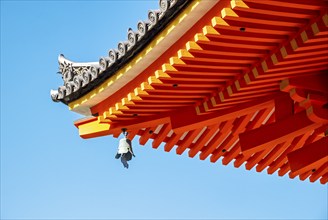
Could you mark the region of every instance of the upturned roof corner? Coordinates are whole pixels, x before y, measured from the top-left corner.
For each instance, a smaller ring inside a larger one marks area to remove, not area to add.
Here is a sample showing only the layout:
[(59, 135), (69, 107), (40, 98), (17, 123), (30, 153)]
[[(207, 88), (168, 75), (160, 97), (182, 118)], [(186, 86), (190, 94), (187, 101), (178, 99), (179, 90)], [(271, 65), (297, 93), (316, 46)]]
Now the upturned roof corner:
[(144, 21), (139, 21), (137, 24), (137, 30), (135, 31), (131, 28), (128, 29), (127, 36), (127, 40), (119, 42), (117, 48), (110, 49), (107, 56), (100, 57), (99, 62), (86, 62), (84, 63), (74, 62), (66, 58), (61, 53), (58, 57), (59, 67), (59, 73), (61, 73), (63, 81), (63, 85), (58, 87), (58, 89), (49, 91), (53, 101), (58, 102), (62, 102), (66, 105), (86, 94), (94, 88), (100, 85), (103, 81), (111, 76), (137, 54), (174, 18), (191, 0), (159, 0), (159, 9), (148, 11), (148, 20)]

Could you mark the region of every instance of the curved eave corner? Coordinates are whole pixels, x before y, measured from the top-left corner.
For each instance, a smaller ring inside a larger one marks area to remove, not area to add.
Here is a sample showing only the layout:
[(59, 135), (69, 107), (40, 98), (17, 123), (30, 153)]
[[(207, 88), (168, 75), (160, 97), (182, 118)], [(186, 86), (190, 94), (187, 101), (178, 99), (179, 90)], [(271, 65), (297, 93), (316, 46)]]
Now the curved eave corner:
[(127, 40), (119, 42), (117, 49), (110, 49), (107, 56), (100, 58), (99, 62), (92, 62), (80, 63), (71, 61), (60, 54), (58, 58), (59, 66), (59, 73), (61, 73), (63, 80), (63, 85), (56, 90), (51, 90), (50, 93), (52, 100), (56, 102), (61, 102), (69, 106), (70, 110), (74, 110), (79, 113), (85, 115), (90, 115), (91, 113), (89, 108), (96, 103), (92, 103), (85, 107), (76, 108), (81, 104), (95, 96), (92, 93), (94, 89), (103, 90), (104, 88), (104, 83), (107, 79), (106, 87), (110, 85), (119, 78), (121, 77), (121, 74), (117, 74), (118, 71), (125, 67), (125, 72), (131, 68), (130, 62), (133, 62), (137, 56), (137, 60), (141, 60), (139, 55), (153, 40), (169, 23), (173, 21), (177, 15), (193, 1), (187, 0), (159, 0), (159, 4), (160, 8), (156, 10), (149, 10), (148, 15), (148, 20), (138, 22), (136, 31), (130, 28), (127, 34)]

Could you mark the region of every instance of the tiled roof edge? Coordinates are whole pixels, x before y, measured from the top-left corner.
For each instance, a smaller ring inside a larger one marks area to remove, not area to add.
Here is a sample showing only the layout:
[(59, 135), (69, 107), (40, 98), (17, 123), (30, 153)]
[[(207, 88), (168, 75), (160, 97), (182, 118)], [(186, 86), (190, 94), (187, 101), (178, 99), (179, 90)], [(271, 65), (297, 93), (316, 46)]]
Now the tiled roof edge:
[(148, 21), (139, 21), (137, 24), (137, 30), (133, 31), (130, 27), (127, 34), (127, 40), (119, 42), (117, 49), (109, 49), (108, 56), (100, 58), (99, 62), (78, 63), (68, 60), (61, 53), (58, 58), (59, 66), (59, 73), (61, 73), (64, 83), (64, 85), (59, 87), (57, 90), (51, 90), (51, 97), (54, 102), (62, 102), (66, 105), (75, 100), (81, 97), (101, 84), (105, 80), (111, 76), (124, 65), (128, 62), (146, 46), (154, 37), (156, 35), (161, 32), (174, 17), (192, 1), (190, 0), (159, 0), (160, 9), (148, 11)]

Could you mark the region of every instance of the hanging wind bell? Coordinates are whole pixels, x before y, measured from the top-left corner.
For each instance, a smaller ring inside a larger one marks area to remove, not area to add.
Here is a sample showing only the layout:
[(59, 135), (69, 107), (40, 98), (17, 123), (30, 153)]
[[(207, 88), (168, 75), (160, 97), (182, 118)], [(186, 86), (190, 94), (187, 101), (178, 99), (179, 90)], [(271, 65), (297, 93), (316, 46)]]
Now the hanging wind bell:
[(132, 158), (132, 156), (135, 157), (134, 153), (133, 153), (131, 140), (127, 138), (128, 132), (126, 131), (128, 130), (124, 128), (123, 127), (122, 132), (124, 136), (122, 139), (120, 139), (117, 153), (115, 157), (117, 159), (121, 158), (121, 161), (124, 167), (128, 169), (129, 165), (127, 162), (128, 160), (129, 162)]

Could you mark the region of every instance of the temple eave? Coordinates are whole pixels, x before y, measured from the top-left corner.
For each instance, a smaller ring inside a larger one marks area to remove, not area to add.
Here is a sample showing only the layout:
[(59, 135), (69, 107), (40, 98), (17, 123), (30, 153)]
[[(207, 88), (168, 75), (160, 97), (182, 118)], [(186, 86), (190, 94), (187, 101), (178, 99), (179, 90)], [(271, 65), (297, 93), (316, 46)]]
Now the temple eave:
[[(142, 146), (152, 139), (152, 147), (158, 149), (162, 144), (165, 152), (170, 152), (174, 147), (177, 154), (188, 152), (189, 157), (198, 157), (202, 160), (208, 159), (214, 163), (221, 159), (224, 166), (233, 162), (235, 167), (240, 167), (243, 163), (248, 170), (255, 168), (259, 172), (266, 170), (269, 175), (278, 172), (279, 177), (288, 174), (290, 178), (298, 177), (302, 180), (309, 179), (312, 183), (318, 180), (323, 184), (328, 183), (328, 147), (326, 143), (328, 139), (328, 17), (327, 13), (328, 3), (319, 1), (281, 1), (224, 0), (213, 2), (206, 10), (205, 3), (192, 2), (181, 11), (162, 32), (171, 31), (166, 35), (158, 35), (159, 38), (168, 37), (162, 44), (151, 43), (143, 49), (148, 52), (162, 48), (157, 57), (150, 59), (142, 52), (135, 58), (143, 68), (139, 67), (133, 60), (128, 62), (109, 79), (91, 89), (88, 94), (68, 104), (72, 110), (94, 116), (75, 123), (79, 130), (81, 138), (91, 138), (107, 135), (119, 136), (123, 127), (128, 130), (130, 139), (140, 136), (139, 142)], [(187, 17), (194, 12), (199, 17), (186, 30), (176, 24), (195, 16)]]

